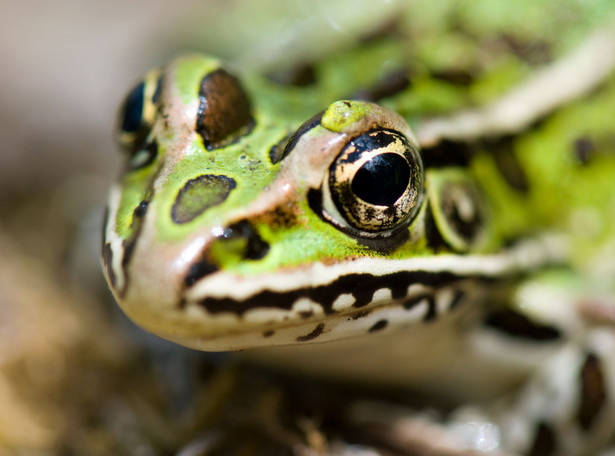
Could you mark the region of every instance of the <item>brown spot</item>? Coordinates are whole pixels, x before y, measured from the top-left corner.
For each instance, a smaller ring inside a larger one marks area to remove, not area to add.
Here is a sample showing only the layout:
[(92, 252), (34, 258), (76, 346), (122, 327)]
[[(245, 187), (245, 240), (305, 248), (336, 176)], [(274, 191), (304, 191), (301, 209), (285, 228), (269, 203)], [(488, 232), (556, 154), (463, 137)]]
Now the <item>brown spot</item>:
[(316, 338), (322, 334), (324, 330), (325, 326), (325, 324), (324, 323), (320, 323), (309, 333), (303, 336), (300, 336), (296, 338), (297, 343), (298, 342), (304, 342), (312, 340)]
[(584, 165), (588, 163), (595, 154), (596, 150), (596, 146), (590, 138), (586, 137), (582, 137), (575, 140), (573, 147), (575, 157), (579, 163)]
[(361, 311), (354, 313), (351, 317), (352, 320), (356, 320), (367, 316), (371, 313), (370, 312), (366, 310), (362, 310), (364, 311)]
[(171, 211), (171, 217), (173, 221), (178, 224), (188, 223), (206, 210), (224, 202), (230, 193), (236, 186), (235, 180), (229, 177), (222, 175), (213, 175), (207, 174), (188, 180), (178, 193)]
[(270, 329), (271, 330), (267, 330), (262, 333), (264, 338), (268, 338), (273, 336), (275, 333), (275, 331)]
[(201, 135), (205, 147), (209, 150), (215, 149), (237, 141), (240, 137), (250, 132), (254, 125), (254, 120), (251, 113), (251, 106), (250, 101), (237, 79), (224, 70), (221, 69), (207, 75), (202, 79), (199, 94), (200, 102), (197, 115), (196, 130)]
[(367, 331), (370, 332), (370, 333), (380, 331), (384, 329), (385, 329), (388, 324), (388, 321), (384, 319), (378, 321)]
[(581, 387), (579, 408), (577, 414), (577, 419), (580, 425), (584, 430), (588, 430), (592, 425), (595, 419), (605, 404), (606, 396), (606, 386), (599, 359), (594, 354), (588, 354), (580, 372)]

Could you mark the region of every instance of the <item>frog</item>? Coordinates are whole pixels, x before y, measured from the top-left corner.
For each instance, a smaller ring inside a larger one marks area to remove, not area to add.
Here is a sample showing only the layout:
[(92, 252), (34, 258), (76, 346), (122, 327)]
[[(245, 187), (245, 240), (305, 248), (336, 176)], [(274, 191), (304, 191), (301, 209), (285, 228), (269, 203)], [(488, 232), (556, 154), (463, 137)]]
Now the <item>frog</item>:
[[(118, 116), (117, 139), (125, 159), (121, 176), (110, 190), (102, 243), (103, 271), (114, 297), (131, 320), (160, 337), (202, 351), (241, 351), (244, 356), (310, 376), (323, 376), (352, 384), (392, 385), (450, 401), (464, 418), (464, 404), (482, 404), (472, 412), (500, 426), (502, 435), (494, 447), (518, 454), (588, 455), (608, 445), (615, 428), (615, 335), (606, 317), (601, 320), (587, 303), (601, 301), (599, 278), (575, 287), (583, 275), (601, 277), (594, 269), (613, 248), (615, 151), (611, 107), (615, 105), (615, 82), (611, 67), (580, 84), (561, 82), (580, 58), (615, 40), (609, 31), (574, 55), (562, 59), (479, 108), (465, 106), (461, 96), (453, 114), (423, 115), (413, 84), (374, 80), (367, 89), (349, 94), (353, 81), (333, 89), (328, 85), (288, 86), (257, 74), (237, 76), (216, 56), (188, 53), (149, 73), (129, 92)], [(525, 111), (512, 122), (509, 109), (521, 100)], [(504, 408), (498, 398), (512, 390), (518, 391)], [(556, 95), (545, 89), (558, 80)]]

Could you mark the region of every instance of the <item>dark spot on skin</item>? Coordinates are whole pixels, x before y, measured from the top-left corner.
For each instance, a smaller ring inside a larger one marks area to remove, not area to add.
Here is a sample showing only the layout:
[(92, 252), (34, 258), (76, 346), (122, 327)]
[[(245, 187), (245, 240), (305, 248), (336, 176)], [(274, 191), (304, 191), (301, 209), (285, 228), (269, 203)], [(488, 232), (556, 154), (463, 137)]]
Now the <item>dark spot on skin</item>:
[(528, 456), (550, 456), (556, 454), (557, 445), (555, 433), (547, 423), (542, 422), (537, 425), (533, 443), (528, 453)]
[(188, 272), (184, 278), (184, 282), (187, 287), (194, 285), (197, 281), (206, 276), (217, 271), (218, 271), (218, 267), (205, 259), (201, 259), (190, 266)]
[(574, 141), (573, 147), (574, 155), (579, 164), (585, 165), (588, 164), (593, 157), (596, 151), (595, 145), (591, 139), (587, 137), (581, 137)]
[(320, 112), (307, 121), (299, 127), (295, 133), (291, 136), (286, 145), (283, 151), (281, 156), (279, 157), (278, 162), (284, 159), (295, 147), (298, 142), (304, 134), (321, 124), (322, 114), (323, 116), (324, 112)]
[[(378, 276), (367, 273), (340, 276), (329, 284), (286, 292), (276, 292), (269, 290), (264, 290), (252, 296), (241, 301), (237, 301), (231, 298), (221, 298), (207, 297), (198, 302), (210, 313), (231, 312), (240, 315), (249, 310), (257, 308), (272, 308), (290, 310), (295, 302), (301, 298), (308, 298), (320, 305), (326, 315), (336, 314), (333, 304), (340, 294), (351, 294), (355, 300), (354, 308), (360, 308), (372, 302), (374, 292), (382, 288), (390, 288), (393, 300), (405, 298), (409, 285), (417, 283), (430, 287), (446, 286), (469, 279), (480, 280), (487, 283), (494, 279), (486, 277), (463, 277), (447, 272), (405, 271), (399, 271), (394, 273)], [(425, 318), (430, 320), (435, 314), (435, 303), (431, 297), (427, 314)]]
[(527, 194), (529, 190), (529, 184), (527, 177), (514, 149), (514, 137), (510, 136), (506, 136), (494, 141), (485, 141), (485, 147), (491, 152), (499, 172), (511, 188), (523, 194)]
[(475, 80), (475, 76), (470, 72), (466, 70), (462, 69), (449, 68), (438, 71), (432, 72), (431, 75), (434, 79), (440, 80), (458, 86), (464, 87), (468, 87), (472, 85)]
[(275, 333), (275, 331), (273, 330), (267, 330), (262, 333), (263, 337), (266, 338), (272, 337)]
[(267, 75), (268, 79), (277, 84), (286, 86), (305, 87), (313, 85), (317, 82), (316, 72), (314, 66), (310, 64), (304, 63), (293, 67), (276, 71)]
[(199, 92), (199, 105), (197, 113), (196, 130), (202, 138), (205, 146), (209, 151), (236, 142), (242, 136), (250, 132), (255, 124), (251, 112), (251, 106), (250, 101), (238, 80), (222, 68), (207, 75), (202, 79)]
[(297, 343), (298, 342), (304, 342), (308, 341), (313, 340), (318, 337), (322, 334), (325, 328), (325, 324), (324, 323), (320, 323), (309, 333), (303, 336), (300, 336), (296, 338)]
[(543, 66), (553, 61), (553, 57), (552, 47), (547, 41), (536, 39), (536, 37), (532, 37), (532, 39), (524, 39), (519, 35), (514, 35), (506, 33), (500, 36), (500, 42), (506, 45), (511, 51), (515, 55), (530, 65), (535, 66)]
[(423, 147), (421, 151), (422, 160), (425, 168), (440, 168), (454, 166), (467, 167), (474, 155), (474, 150), (466, 143), (444, 140), (431, 147)]
[(208, 209), (224, 202), (230, 193), (236, 186), (235, 180), (229, 177), (222, 175), (214, 175), (206, 174), (190, 180), (181, 188), (172, 207), (171, 213), (171, 217), (174, 222), (178, 224), (188, 223)]
[(526, 339), (537, 342), (548, 342), (556, 340), (561, 337), (560, 331), (553, 327), (532, 322), (527, 316), (510, 309), (503, 309), (490, 314), (485, 321), (485, 325), (514, 338)]
[(606, 404), (607, 395), (606, 390), (607, 388), (600, 361), (596, 355), (589, 353), (586, 358), (580, 372), (580, 402), (577, 414), (577, 420), (583, 430), (589, 430), (600, 412)]
[(103, 247), (102, 254), (103, 265), (105, 266), (110, 286), (115, 289), (116, 287), (116, 278), (115, 273), (112, 266), (113, 258), (113, 254), (110, 243), (106, 243)]
[(299, 311), (299, 316), (304, 319), (306, 319), (310, 318), (314, 315), (313, 311), (301, 311), (300, 313)]
[(275, 164), (279, 162), (282, 158), (287, 145), (292, 136), (291, 135), (287, 135), (283, 137), (283, 138), (270, 148), (269, 153), (269, 157), (271, 164)]
[(373, 326), (369, 328), (368, 332), (371, 333), (375, 332), (380, 331), (387, 327), (388, 323), (388, 321), (384, 319), (377, 321)]
[(364, 311), (361, 311), (354, 313), (351, 317), (352, 320), (356, 320), (367, 316), (371, 313), (370, 312), (366, 310), (362, 310)]
[(373, 86), (363, 90), (356, 92), (347, 98), (366, 101), (377, 102), (385, 98), (393, 96), (405, 90), (410, 87), (410, 78), (409, 78), (407, 69), (400, 69), (387, 75), (379, 81)]

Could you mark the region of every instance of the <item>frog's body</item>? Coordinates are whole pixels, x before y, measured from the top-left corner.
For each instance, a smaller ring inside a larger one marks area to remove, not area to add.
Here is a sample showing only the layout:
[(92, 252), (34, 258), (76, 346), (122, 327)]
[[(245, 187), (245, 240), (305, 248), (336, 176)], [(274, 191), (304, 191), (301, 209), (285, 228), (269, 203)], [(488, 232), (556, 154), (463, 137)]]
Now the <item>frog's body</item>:
[[(107, 278), (120, 305), (133, 320), (160, 336), (204, 351), (237, 350), (262, 347), (253, 353), (303, 370), (352, 379), (391, 383), (460, 398), (493, 396), (521, 380), (562, 347), (563, 333), (578, 325), (576, 320), (545, 321), (577, 310), (535, 307), (529, 318), (507, 308), (519, 279), (558, 264), (585, 270), (603, 249), (613, 248), (615, 151), (612, 129), (615, 84), (611, 80), (594, 99), (562, 109), (541, 126), (515, 138), (494, 140), (474, 137), (474, 149), (441, 135), (418, 141), (407, 122), (419, 119), (419, 113), (401, 109), (397, 112), (372, 102), (320, 98), (314, 88), (283, 88), (259, 78), (247, 79), (244, 86), (214, 59), (192, 54), (177, 59), (162, 71), (152, 71), (131, 94), (124, 108), (119, 139), (129, 155), (125, 173), (111, 193), (102, 254)], [(560, 429), (576, 418), (566, 411), (564, 421), (551, 425), (551, 417), (523, 409), (529, 430), (510, 447), (531, 448), (531, 427), (539, 423)], [(590, 413), (602, 428), (614, 425), (612, 405), (603, 397)], [(615, 392), (613, 365), (592, 370), (604, 391)], [(589, 437), (578, 437), (569, 454), (577, 454), (580, 442), (604, 443), (607, 432), (584, 429)], [(382, 104), (397, 109), (400, 95), (388, 93)], [(580, 350), (575, 364), (584, 365), (590, 355)], [(594, 229), (589, 241), (578, 234)], [(508, 353), (488, 354), (501, 345)], [(600, 347), (588, 353), (600, 360)], [(516, 306), (534, 305), (520, 298)], [(402, 96), (408, 98), (412, 88), (403, 89)], [(567, 402), (582, 400), (567, 394)]]

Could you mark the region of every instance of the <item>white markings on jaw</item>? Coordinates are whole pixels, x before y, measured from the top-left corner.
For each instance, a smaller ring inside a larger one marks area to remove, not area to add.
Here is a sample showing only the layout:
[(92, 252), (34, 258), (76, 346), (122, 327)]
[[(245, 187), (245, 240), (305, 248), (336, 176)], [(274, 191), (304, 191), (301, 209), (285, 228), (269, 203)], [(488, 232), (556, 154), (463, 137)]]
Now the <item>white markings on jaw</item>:
[(349, 308), (354, 304), (356, 300), (352, 295), (347, 293), (343, 293), (338, 296), (332, 305), (332, 309), (337, 312), (339, 312)]
[(392, 297), (391, 290), (388, 288), (381, 288), (376, 291), (373, 295), (373, 297), (371, 303), (381, 303), (388, 302), (392, 301)]
[(292, 309), (293, 313), (303, 314), (312, 316), (321, 315), (324, 313), (321, 305), (312, 300), (308, 298), (301, 298), (294, 302)]

